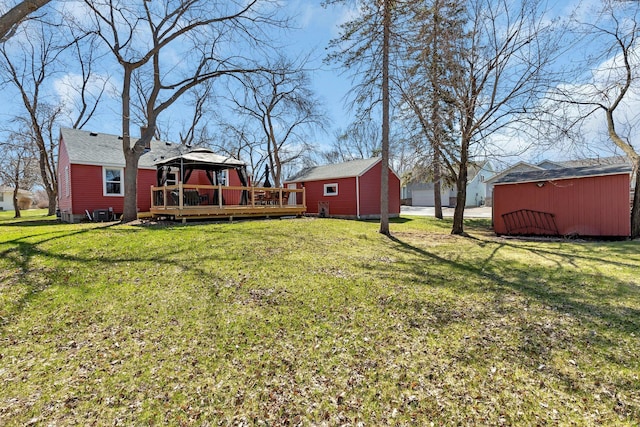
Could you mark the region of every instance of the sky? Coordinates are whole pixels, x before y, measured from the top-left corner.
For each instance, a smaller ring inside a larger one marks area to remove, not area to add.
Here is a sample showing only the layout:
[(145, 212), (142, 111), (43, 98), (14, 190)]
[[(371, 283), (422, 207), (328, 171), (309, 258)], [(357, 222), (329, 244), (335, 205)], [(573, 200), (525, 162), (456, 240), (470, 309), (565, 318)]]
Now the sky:
[[(310, 60), (307, 65), (312, 83), (312, 87), (326, 112), (330, 128), (327, 133), (317, 135), (320, 144), (328, 145), (333, 136), (334, 130), (346, 127), (350, 121), (350, 113), (345, 105), (345, 95), (349, 89), (350, 81), (340, 70), (333, 66), (324, 63), (329, 41), (339, 34), (338, 26), (350, 12), (348, 6), (339, 5), (323, 7), (320, 0), (298, 0), (284, 1), (279, 2), (294, 19), (293, 27), (282, 42), (291, 57), (309, 55)], [(95, 119), (88, 123), (87, 130), (117, 134), (121, 133), (119, 112), (120, 106), (117, 101), (120, 84), (117, 78), (107, 76), (113, 72), (101, 69), (102, 78), (110, 78), (112, 84), (109, 95), (112, 99), (102, 105)], [(58, 74), (51, 78), (50, 90), (58, 100), (71, 100), (77, 97), (77, 93), (69, 89), (80, 84), (80, 75), (70, 66), (66, 73)], [(49, 4), (59, 11), (63, 8), (81, 20), (87, 20), (74, 0), (62, 0)], [(14, 115), (16, 108), (10, 103), (0, 104), (0, 117), (7, 121)], [(160, 119), (175, 124), (176, 108), (162, 114)], [(17, 2), (15, 0), (0, 0), (0, 10), (6, 10)], [(132, 134), (137, 135), (137, 123), (132, 128)], [(102, 79), (98, 79), (95, 86), (100, 86)], [(119, 73), (118, 68), (112, 74)]]
[[(335, 130), (344, 129), (351, 121), (354, 116), (347, 106), (346, 97), (352, 83), (349, 73), (339, 69), (337, 65), (328, 65), (323, 62), (330, 40), (339, 35), (339, 25), (353, 16), (352, 1), (345, 5), (322, 6), (320, 0), (281, 0), (280, 4), (296, 17), (296, 29), (292, 30), (286, 41), (288, 53), (293, 56), (297, 55), (310, 54), (309, 66), (313, 88), (327, 112), (330, 127), (326, 134), (316, 134), (316, 145), (327, 146), (333, 141)], [(104, 133), (120, 134), (119, 105), (113, 100), (110, 104), (102, 106), (100, 113), (85, 129)], [(579, 11), (583, 20), (590, 20), (589, 5), (597, 3), (601, 0), (547, 0), (547, 4), (555, 16), (565, 16), (579, 3), (583, 4)], [(523, 159), (532, 161), (546, 159), (561, 160), (579, 155), (560, 144), (543, 152), (531, 152), (523, 155)], [(77, 76), (71, 66), (67, 72), (56, 76), (52, 88), (60, 99), (72, 96), (68, 89), (70, 85), (77, 84)], [(0, 120), (8, 121), (15, 111), (15, 105), (11, 102), (0, 104)], [(602, 136), (600, 123), (595, 119), (593, 126), (594, 140)], [(176, 110), (165, 112), (161, 119), (175, 123)], [(606, 148), (602, 151), (596, 147), (590, 152), (594, 155), (609, 155), (614, 153)], [(74, 0), (66, 0), (53, 3), (69, 8), (73, 8)], [(6, 10), (7, 6), (15, 4), (15, 0), (0, 0), (0, 7)], [(518, 144), (511, 138), (504, 137), (502, 143), (508, 146)], [(640, 100), (635, 104), (629, 106), (629, 111), (640, 111)], [(132, 133), (136, 135), (135, 124), (132, 128)], [(117, 85), (112, 94), (116, 98)], [(513, 162), (518, 160), (514, 158), (507, 161)], [(589, 155), (588, 151), (581, 155)]]

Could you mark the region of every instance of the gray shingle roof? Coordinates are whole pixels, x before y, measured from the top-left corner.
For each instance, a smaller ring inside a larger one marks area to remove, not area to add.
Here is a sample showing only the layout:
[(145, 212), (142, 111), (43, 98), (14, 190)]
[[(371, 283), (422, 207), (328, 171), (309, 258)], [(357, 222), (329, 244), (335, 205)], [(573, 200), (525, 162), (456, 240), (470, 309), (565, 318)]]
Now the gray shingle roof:
[[(68, 152), (70, 163), (76, 164), (99, 165), (119, 167), (125, 167), (125, 162), (121, 137), (114, 135), (98, 133), (75, 129), (61, 128), (61, 134)], [(174, 157), (180, 155), (180, 150), (183, 146), (162, 141), (152, 140), (150, 150), (142, 154), (139, 161), (139, 168), (155, 169), (155, 162), (163, 158)]]
[(556, 162), (565, 167), (578, 167), (585, 166), (608, 165), (631, 164), (630, 160), (625, 156), (612, 156), (608, 157), (603, 157), (582, 159)]
[(631, 166), (627, 164), (615, 164), (613, 165), (585, 166), (581, 167), (553, 169), (532, 171), (515, 172), (505, 175), (494, 182), (494, 184), (505, 184), (546, 181), (563, 179), (580, 178), (599, 176), (623, 174), (629, 174), (631, 171)]
[(160, 159), (155, 162), (156, 165), (170, 165), (173, 163), (180, 163), (182, 160), (186, 164), (200, 164), (211, 165), (234, 168), (242, 166), (246, 166), (244, 162), (233, 158), (221, 156), (206, 148), (198, 148), (186, 153), (175, 157)]
[(320, 180), (346, 178), (361, 176), (382, 159), (378, 158), (366, 159), (354, 160), (342, 163), (320, 166), (316, 166), (303, 169), (297, 174), (285, 181), (287, 182), (302, 182)]
[[(13, 193), (14, 189), (14, 187), (4, 186), (5, 185), (0, 185), (0, 193)], [(18, 193), (19, 195), (31, 197), (33, 193), (29, 191), (21, 189), (18, 189)]]

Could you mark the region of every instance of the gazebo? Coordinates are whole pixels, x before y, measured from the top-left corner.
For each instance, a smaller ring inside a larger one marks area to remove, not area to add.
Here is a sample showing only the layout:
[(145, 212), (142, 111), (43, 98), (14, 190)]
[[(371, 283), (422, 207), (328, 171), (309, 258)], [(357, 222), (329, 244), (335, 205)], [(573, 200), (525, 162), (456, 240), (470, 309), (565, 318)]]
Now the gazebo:
[[(178, 219), (227, 217), (300, 215), (306, 210), (303, 190), (263, 187), (253, 187), (248, 175), (246, 164), (239, 160), (219, 155), (206, 148), (197, 148), (177, 156), (156, 161), (157, 173), (157, 186), (151, 188), (151, 213), (154, 217), (163, 216)], [(300, 197), (290, 193), (302, 193)]]

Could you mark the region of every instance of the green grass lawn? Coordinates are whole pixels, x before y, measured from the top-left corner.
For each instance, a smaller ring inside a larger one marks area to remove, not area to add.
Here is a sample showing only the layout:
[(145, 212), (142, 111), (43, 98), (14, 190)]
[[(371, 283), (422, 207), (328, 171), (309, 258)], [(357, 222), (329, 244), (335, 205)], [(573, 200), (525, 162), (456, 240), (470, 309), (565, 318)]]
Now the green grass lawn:
[(638, 425), (640, 414), (640, 242), (529, 241), (495, 238), (486, 220), (467, 221), (470, 237), (450, 236), (451, 221), (408, 217), (391, 224), (392, 239), (377, 234), (378, 223), (324, 219), (300, 219), (134, 226), (113, 224), (61, 224), (41, 211), (27, 211), (21, 220), (12, 220), (12, 213), (0, 213), (0, 425), (430, 425)]

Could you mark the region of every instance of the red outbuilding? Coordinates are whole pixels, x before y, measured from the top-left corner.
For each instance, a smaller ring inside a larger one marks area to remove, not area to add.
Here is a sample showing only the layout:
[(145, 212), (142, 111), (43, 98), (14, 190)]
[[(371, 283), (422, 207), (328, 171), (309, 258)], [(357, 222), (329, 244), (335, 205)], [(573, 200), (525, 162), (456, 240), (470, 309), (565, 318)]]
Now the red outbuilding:
[[(327, 217), (355, 218), (360, 219), (371, 219), (380, 217), (381, 181), (382, 162), (381, 158), (366, 159), (349, 161), (343, 163), (307, 168), (286, 182), (287, 188), (305, 188), (307, 213)], [(389, 217), (398, 217), (400, 213), (400, 180), (395, 172), (390, 169), (388, 190), (389, 198)]]
[(500, 235), (540, 235), (626, 237), (630, 235), (630, 165), (605, 165), (513, 173), (505, 176), (494, 183), (493, 206), (493, 220), (495, 232)]

